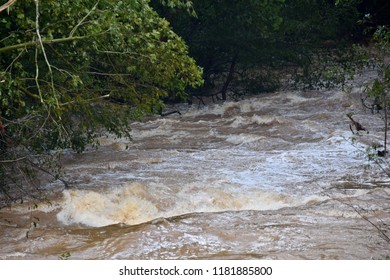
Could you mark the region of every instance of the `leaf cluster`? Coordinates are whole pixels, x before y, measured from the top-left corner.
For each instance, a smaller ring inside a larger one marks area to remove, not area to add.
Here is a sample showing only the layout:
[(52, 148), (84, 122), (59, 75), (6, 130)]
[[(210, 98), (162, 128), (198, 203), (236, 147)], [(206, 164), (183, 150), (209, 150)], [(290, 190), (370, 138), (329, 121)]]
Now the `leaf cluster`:
[[(186, 43), (172, 31), (169, 22), (159, 16), (147, 0), (113, 1), (114, 0), (46, 1), (25, 0), (15, 2), (9, 9), (9, 13), (3, 12), (0, 21), (0, 142), (0, 169), (6, 173), (8, 163), (16, 159), (14, 151), (18, 150), (18, 156), (24, 153), (33, 154), (50, 154), (56, 150), (70, 148), (81, 153), (89, 144), (98, 145), (98, 137), (103, 133), (109, 132), (119, 137), (130, 137), (129, 121), (162, 107), (162, 100), (168, 96), (178, 96), (185, 97), (187, 88), (202, 85), (201, 70), (189, 55)], [(190, 1), (164, 1), (167, 6), (191, 9)]]

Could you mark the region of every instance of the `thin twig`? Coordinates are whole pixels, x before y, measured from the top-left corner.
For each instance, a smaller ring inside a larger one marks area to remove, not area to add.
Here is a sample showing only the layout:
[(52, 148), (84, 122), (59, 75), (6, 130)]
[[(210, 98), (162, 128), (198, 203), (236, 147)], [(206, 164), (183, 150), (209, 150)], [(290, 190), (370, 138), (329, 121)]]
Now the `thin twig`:
[(379, 231), (387, 242), (390, 243), (390, 237), (386, 235), (382, 229), (381, 229), (375, 224), (371, 221), (365, 216), (360, 213), (354, 206), (346, 204), (349, 206), (362, 218), (369, 223)]
[(26, 160), (32, 165), (30, 166), (32, 166), (45, 173), (62, 182), (67, 190), (70, 187), (68, 182), (61, 178), (53, 174), (49, 171), (35, 163), (29, 159)]
[[(94, 36), (96, 35), (93, 35), (88, 35), (84, 36), (80, 36), (70, 37), (61, 38), (46, 40), (42, 40), (43, 45), (44, 44), (51, 44), (64, 43), (70, 41), (75, 41), (85, 39)], [(36, 41), (32, 41), (30, 42), (26, 42), (9, 46), (7, 46), (0, 48), (0, 53), (17, 49), (24, 48), (32, 47), (40, 44)], [(96, 34), (97, 35), (100, 35), (104, 33), (103, 31), (102, 33)]]
[(25, 157), (20, 157), (20, 158), (9, 160), (1, 160), (0, 163), (13, 163), (24, 160), (27, 158)]
[(13, 65), (18, 59), (25, 51), (25, 49), (21, 50), (20, 52), (10, 64), (5, 70), (5, 72), (8, 72)]
[(39, 74), (38, 57), (38, 48), (36, 48), (35, 51), (35, 66), (36, 70), (35, 77), (35, 81), (37, 88), (38, 93), (41, 103), (43, 103), (43, 97), (39, 82)]
[(326, 195), (332, 199), (333, 199), (351, 208), (364, 220), (374, 227), (383, 237), (389, 244), (390, 242), (390, 238), (386, 233), (370, 220), (365, 216), (360, 213), (354, 206), (346, 202), (342, 201), (339, 199), (331, 197), (330, 195), (326, 193)]
[[(56, 99), (55, 92), (54, 81), (52, 69), (47, 56), (42, 40), (42, 39), (39, 28), (39, 0), (35, 0), (36, 6), (36, 33), (38, 37), (39, 43), (41, 47), (44, 58), (49, 70), (50, 75), (51, 79), (51, 84), (53, 96), (54, 97), (58, 107), (59, 103), (57, 97)], [(41, 102), (43, 102), (42, 97), (41, 98)]]
[(110, 94), (107, 94), (105, 95), (93, 98), (83, 100), (79, 101), (71, 101), (59, 104), (61, 105), (59, 106), (64, 106), (76, 103), (88, 103), (96, 100), (105, 99), (110, 97)]
[(85, 21), (88, 16), (89, 18), (89, 16), (96, 8), (100, 1), (97, 1), (97, 2), (94, 6), (83, 18), (71, 31), (69, 35), (69, 37), (73, 37), (73, 35), (81, 24)]
[(385, 174), (389, 177), (390, 177), (390, 175), (389, 171), (386, 170), (379, 161), (380, 160), (376, 159), (374, 161)]

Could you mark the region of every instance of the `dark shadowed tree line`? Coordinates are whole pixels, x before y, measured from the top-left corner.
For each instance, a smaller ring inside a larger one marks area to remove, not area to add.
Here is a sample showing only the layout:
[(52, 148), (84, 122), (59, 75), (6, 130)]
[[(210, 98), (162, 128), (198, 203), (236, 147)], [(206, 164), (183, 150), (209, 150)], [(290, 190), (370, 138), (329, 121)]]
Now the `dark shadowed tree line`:
[(351, 43), (361, 39), (362, 29), (357, 23), (362, 14), (359, 7), (361, 0), (340, 1), (318, 0), (300, 1), (286, 0), (268, 1), (264, 0), (234, 1), (221, 0), (215, 1), (200, 1), (193, 2), (197, 17), (193, 17), (187, 14), (173, 11), (157, 5), (159, 12), (172, 23), (173, 28), (189, 45), (190, 53), (203, 69), (204, 87), (193, 92), (193, 94), (220, 94), (220, 98), (225, 100), (229, 92), (234, 96), (250, 93), (258, 93), (264, 91), (272, 91), (279, 87), (281, 75), (286, 75), (285, 70), (289, 69), (296, 74), (293, 78), (309, 86), (326, 78), (329, 85), (332, 77), (337, 84), (342, 75), (329, 67), (318, 68), (319, 60), (329, 60), (330, 57), (337, 58), (339, 65), (346, 67), (353, 54), (351, 47)]

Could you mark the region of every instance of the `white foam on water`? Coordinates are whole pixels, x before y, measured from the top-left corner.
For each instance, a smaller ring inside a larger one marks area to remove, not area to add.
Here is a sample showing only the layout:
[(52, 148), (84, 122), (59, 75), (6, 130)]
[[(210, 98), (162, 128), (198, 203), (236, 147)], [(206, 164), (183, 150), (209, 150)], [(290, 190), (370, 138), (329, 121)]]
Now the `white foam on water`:
[(227, 136), (226, 141), (233, 144), (237, 145), (249, 143), (257, 141), (261, 139), (264, 139), (264, 137), (262, 136), (252, 134), (240, 133), (242, 134), (235, 135), (231, 135)]
[[(223, 104), (216, 104), (200, 110), (191, 109), (173, 119), (158, 119), (144, 123), (137, 123), (133, 133), (137, 145), (129, 162), (124, 161), (117, 165), (111, 164), (112, 168), (96, 176), (96, 190), (65, 190), (61, 209), (57, 216), (59, 220), (65, 224), (79, 223), (91, 226), (100, 226), (119, 223), (136, 224), (149, 221), (161, 217), (167, 217), (196, 212), (209, 212), (251, 210), (274, 210), (286, 207), (294, 207), (329, 198), (321, 193), (351, 171), (361, 170), (365, 160), (351, 143), (348, 122), (340, 125), (339, 115), (329, 113), (330, 108), (318, 106), (318, 102), (326, 105), (329, 100), (320, 95), (305, 98), (296, 92), (253, 98), (239, 102), (227, 102)], [(158, 147), (161, 135), (171, 145), (163, 149)], [(98, 185), (103, 179), (110, 188), (102, 190)], [(219, 147), (216, 138), (233, 145)], [(150, 142), (155, 149), (142, 149), (144, 143)], [(343, 95), (336, 94), (333, 98), (336, 105)], [(190, 149), (185, 144), (189, 141), (193, 141)], [(205, 119), (190, 118), (203, 115)], [(324, 130), (324, 117), (328, 122)], [(311, 107), (301, 103), (310, 102)], [(122, 182), (127, 179), (133, 181), (126, 183)], [(121, 172), (115, 172), (116, 165)], [(209, 146), (209, 141), (217, 144)], [(297, 111), (290, 108), (296, 105)], [(127, 169), (130, 176), (125, 175)], [(283, 147), (278, 149), (280, 143)]]
[(66, 225), (75, 224), (81, 224), (94, 227), (98, 227), (113, 224), (123, 223), (131, 225), (138, 224), (162, 217), (168, 217), (197, 212), (216, 212), (234, 210), (274, 210), (282, 208), (303, 205), (309, 202), (323, 200), (318, 196), (299, 198), (277, 193), (269, 192), (257, 189), (240, 189), (229, 187), (214, 187), (206, 188), (197, 184), (182, 186), (179, 191), (167, 190), (171, 194), (162, 198), (160, 192), (153, 193), (152, 188), (169, 189), (169, 187), (154, 184), (149, 186), (138, 183), (126, 183), (121, 187), (102, 192), (80, 190), (64, 191), (61, 211), (57, 215), (58, 220)]
[(179, 121), (177, 120), (168, 119), (162, 118), (163, 119), (158, 119), (154, 121), (149, 121), (146, 125), (142, 125), (142, 129), (133, 129), (133, 133), (132, 133), (134, 140), (138, 140), (159, 136), (169, 135), (171, 134), (174, 127)]
[(151, 220), (158, 216), (158, 209), (149, 201), (143, 196), (145, 192), (141, 184), (133, 184), (127, 187), (114, 189), (107, 193), (101, 192), (82, 190), (63, 191), (63, 196), (62, 209), (57, 215), (58, 220), (67, 225), (76, 223), (95, 227), (121, 223), (136, 224)]
[(230, 125), (231, 127), (236, 128), (247, 125), (256, 124), (262, 126), (260, 125), (265, 125), (267, 126), (275, 124), (280, 124), (285, 122), (280, 118), (280, 117), (268, 115), (258, 115), (254, 114), (253, 116), (249, 117), (238, 116), (234, 117), (231, 124)]

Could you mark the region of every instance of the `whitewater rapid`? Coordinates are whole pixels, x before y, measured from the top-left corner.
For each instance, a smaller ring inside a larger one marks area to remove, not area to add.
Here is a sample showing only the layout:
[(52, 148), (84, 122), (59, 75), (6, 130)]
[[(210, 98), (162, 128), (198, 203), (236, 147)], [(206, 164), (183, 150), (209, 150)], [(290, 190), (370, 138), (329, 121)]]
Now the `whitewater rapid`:
[[(182, 112), (164, 118), (152, 116), (132, 124), (133, 139), (116, 139), (110, 135), (100, 138), (101, 146), (98, 150), (92, 149), (83, 154), (65, 153), (62, 158), (70, 189), (64, 189), (60, 182), (49, 183), (45, 188), (55, 191), (50, 203), (40, 203), (33, 213), (24, 204), (0, 211), (2, 237), (0, 242), (8, 244), (0, 249), (0, 258), (55, 258), (67, 251), (75, 259), (94, 258), (174, 259), (187, 258), (353, 258), (386, 258), (390, 253), (388, 244), (379, 230), (389, 233), (389, 178), (374, 164), (368, 161), (365, 152), (370, 145), (381, 142), (383, 136), (381, 119), (362, 108), (360, 101), (360, 87), (348, 92), (340, 90), (326, 91), (290, 91), (259, 95), (235, 102), (231, 101), (199, 107), (182, 104), (171, 108)], [(370, 130), (370, 134), (352, 135), (346, 115), (349, 111)], [(31, 227), (32, 217), (37, 217), (37, 227)], [(377, 228), (361, 217), (367, 217)]]

